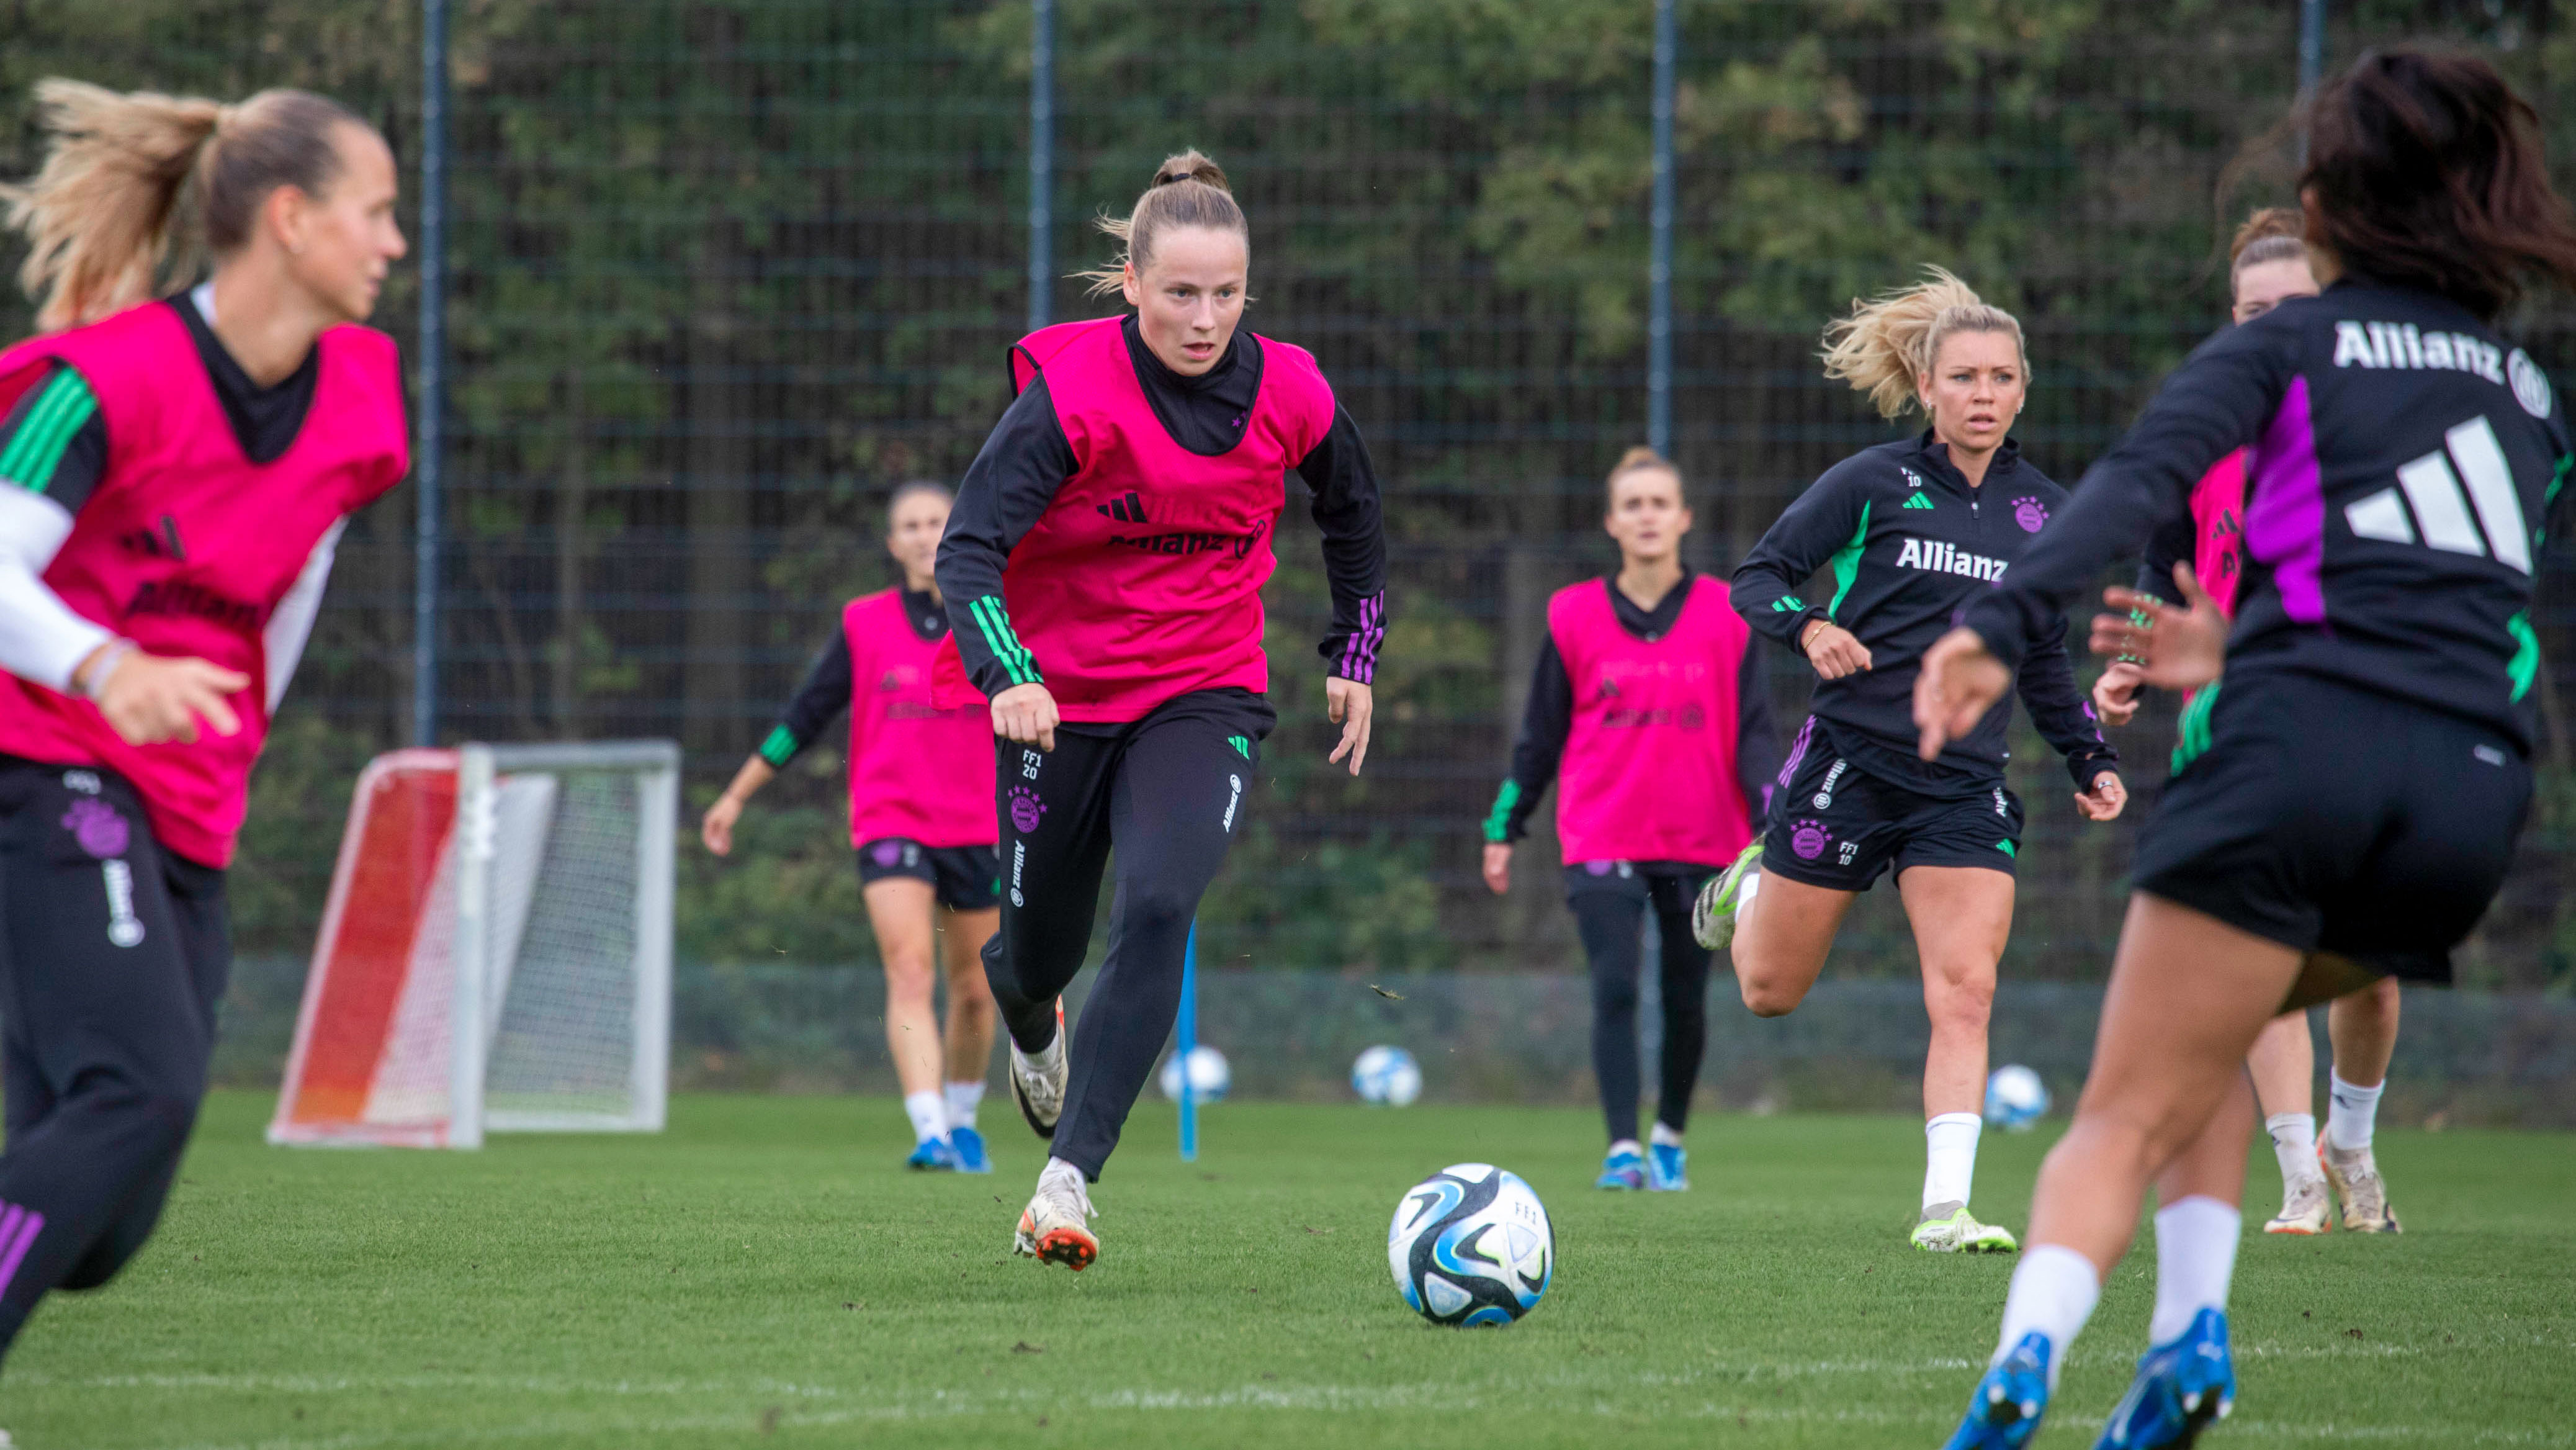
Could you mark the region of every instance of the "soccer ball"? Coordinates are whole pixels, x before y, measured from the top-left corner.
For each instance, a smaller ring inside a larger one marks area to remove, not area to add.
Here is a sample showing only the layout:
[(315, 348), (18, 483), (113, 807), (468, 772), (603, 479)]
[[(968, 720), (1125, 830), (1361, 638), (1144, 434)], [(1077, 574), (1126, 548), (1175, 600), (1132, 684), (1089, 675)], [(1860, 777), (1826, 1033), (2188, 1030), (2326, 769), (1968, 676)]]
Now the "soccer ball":
[[(1230, 1086), (1230, 1067), (1223, 1053), (1211, 1045), (1200, 1044), (1187, 1053), (1188, 1082), (1193, 1098), (1202, 1104), (1224, 1100)], [(1175, 1053), (1166, 1059), (1159, 1077), (1161, 1091), (1167, 1099), (1177, 1101), (1181, 1097), (1183, 1086), (1183, 1055)]]
[(1538, 1198), (1522, 1178), (1487, 1164), (1452, 1165), (1409, 1189), (1397, 1206), (1389, 1231), (1388, 1252), (1392, 1275), (1407, 1304), (1431, 1322), (1454, 1326), (1499, 1325), (1514, 1322), (1536, 1306), (1552, 1279), (1554, 1255), (1553, 1227)]
[(1354, 1091), (1367, 1103), (1399, 1106), (1408, 1105), (1418, 1098), (1423, 1084), (1420, 1068), (1411, 1054), (1400, 1047), (1377, 1045), (1365, 1049), (1354, 1062), (1351, 1080)]
[(2051, 1098), (2043, 1082), (2035, 1070), (2016, 1064), (1996, 1069), (1990, 1077), (1986, 1093), (1983, 1117), (1988, 1124), (2016, 1132), (2029, 1131), (2049, 1110)]

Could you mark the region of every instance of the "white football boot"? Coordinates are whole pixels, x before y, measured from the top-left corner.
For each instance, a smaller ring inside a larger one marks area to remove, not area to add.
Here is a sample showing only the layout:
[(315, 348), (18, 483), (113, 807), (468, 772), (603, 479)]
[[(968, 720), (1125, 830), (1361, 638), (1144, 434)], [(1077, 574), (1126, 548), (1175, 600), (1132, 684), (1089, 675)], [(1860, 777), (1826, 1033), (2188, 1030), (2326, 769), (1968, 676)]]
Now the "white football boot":
[(1066, 1095), (1069, 1058), (1063, 1006), (1060, 998), (1056, 1005), (1057, 1033), (1051, 1045), (1034, 1055), (1024, 1054), (1013, 1041), (1009, 1053), (1009, 1074), (1016, 1102), (1026, 1122), (1041, 1139), (1052, 1140)]
[(2299, 1179), (2285, 1191), (2282, 1207), (2277, 1215), (2264, 1224), (2264, 1233), (2308, 1236), (2327, 1233), (2332, 1226), (2333, 1206), (2325, 1176), (2319, 1175)]
[(2386, 1189), (2369, 1146), (2348, 1151), (2331, 1146), (2325, 1134), (2319, 1134), (2318, 1158), (2342, 1206), (2342, 1225), (2347, 1231), (2371, 1233), (2399, 1233), (2403, 1230), (2388, 1203)]
[(1014, 1238), (1014, 1253), (1048, 1262), (1059, 1263), (1079, 1273), (1099, 1257), (1099, 1241), (1087, 1223), (1097, 1213), (1088, 1200), (1087, 1185), (1079, 1168), (1052, 1158), (1040, 1176), (1037, 1190), (1019, 1219)]
[(1707, 882), (1694, 900), (1691, 922), (1694, 937), (1700, 946), (1713, 951), (1728, 947), (1737, 931), (1739, 912), (1751, 893), (1746, 890), (1748, 878), (1758, 876), (1764, 843), (1758, 835), (1725, 871)]

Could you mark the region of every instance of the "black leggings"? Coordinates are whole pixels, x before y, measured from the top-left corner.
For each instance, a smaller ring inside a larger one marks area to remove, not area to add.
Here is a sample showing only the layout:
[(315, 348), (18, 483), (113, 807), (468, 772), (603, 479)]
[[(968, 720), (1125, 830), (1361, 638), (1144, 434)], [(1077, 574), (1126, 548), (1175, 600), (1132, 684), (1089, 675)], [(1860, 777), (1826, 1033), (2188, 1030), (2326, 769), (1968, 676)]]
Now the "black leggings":
[(1263, 697), (1227, 689), (1182, 695), (1131, 724), (1060, 729), (1052, 754), (997, 740), (1002, 897), (1000, 927), (983, 952), (1000, 1017), (1022, 1052), (1041, 1051), (1055, 1036), (1055, 1002), (1081, 968), (1089, 942), (1103, 873), (1114, 846), (1118, 870), (1106, 955), (1071, 1040), (1068, 1093), (1050, 1151), (1096, 1180), (1175, 1023), (1187, 940), (1201, 896), (1216, 875), (1250, 804), (1262, 739), (1275, 721)]
[(7, 1138), (0, 1160), (0, 1352), (5, 1350), (48, 1290), (95, 1288), (112, 1278), (149, 1237), (166, 1198), (205, 1091), (215, 1015), (231, 963), (223, 872), (168, 855), (151, 836), (129, 784), (104, 771), (12, 762), (0, 766), (0, 1071), (5, 1073)]
[(1594, 1009), (1593, 1060), (1611, 1142), (1637, 1139), (1641, 1079), (1637, 1014), (1643, 919), (1649, 907), (1655, 912), (1661, 939), (1660, 966), (1663, 1026), (1658, 1120), (1677, 1133), (1684, 1131), (1706, 1044), (1706, 997), (1712, 954), (1693, 939), (1690, 919), (1693, 899), (1712, 872), (1708, 868), (1658, 865), (1642, 869), (1628, 862), (1590, 862), (1565, 867), (1568, 898), (1590, 966)]

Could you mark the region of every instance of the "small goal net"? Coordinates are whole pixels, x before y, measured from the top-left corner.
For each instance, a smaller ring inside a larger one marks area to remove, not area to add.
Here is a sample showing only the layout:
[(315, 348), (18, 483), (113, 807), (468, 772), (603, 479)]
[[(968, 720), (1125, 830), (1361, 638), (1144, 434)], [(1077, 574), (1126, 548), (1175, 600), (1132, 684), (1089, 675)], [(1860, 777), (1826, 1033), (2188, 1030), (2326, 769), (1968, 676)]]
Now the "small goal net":
[(377, 757), (358, 779), (269, 1139), (273, 1143), (475, 1147), (487, 1131), (659, 1131), (665, 1117), (678, 748), (668, 741), (408, 749)]

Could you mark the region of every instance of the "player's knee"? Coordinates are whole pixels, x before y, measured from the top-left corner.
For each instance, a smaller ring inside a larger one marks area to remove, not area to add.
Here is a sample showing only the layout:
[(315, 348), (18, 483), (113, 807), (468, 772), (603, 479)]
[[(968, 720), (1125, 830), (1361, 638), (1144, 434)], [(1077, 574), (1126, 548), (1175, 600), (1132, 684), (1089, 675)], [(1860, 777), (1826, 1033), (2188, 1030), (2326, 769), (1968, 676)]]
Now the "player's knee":
[(884, 958), (884, 971), (890, 1000), (912, 1003), (928, 1003), (933, 991), (933, 968), (927, 955), (899, 953)]
[(1149, 933), (1185, 931), (1197, 908), (1197, 894), (1177, 887), (1157, 884), (1142, 884), (1128, 886), (1123, 914), (1129, 930)]
[(1597, 973), (1593, 979), (1592, 996), (1595, 1015), (1605, 1017), (1632, 1017), (1637, 1009), (1639, 992), (1636, 982), (1610, 973)]
[(1780, 1017), (1792, 1012), (1803, 1000), (1804, 988), (1784, 978), (1758, 969), (1750, 969), (1740, 960), (1737, 964), (1737, 973), (1742, 999), (1747, 1009), (1758, 1017)]

